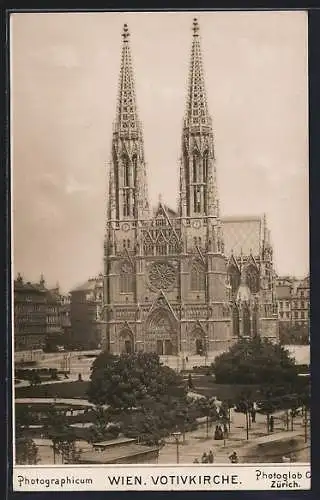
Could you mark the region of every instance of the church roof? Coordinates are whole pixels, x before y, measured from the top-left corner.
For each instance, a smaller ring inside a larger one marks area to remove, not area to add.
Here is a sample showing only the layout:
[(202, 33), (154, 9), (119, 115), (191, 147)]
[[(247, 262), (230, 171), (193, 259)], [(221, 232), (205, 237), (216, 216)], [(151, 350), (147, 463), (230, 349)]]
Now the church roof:
[(260, 255), (263, 230), (263, 218), (258, 216), (244, 216), (242, 217), (225, 217), (221, 219), (222, 223), (225, 251), (225, 255), (229, 257), (232, 253), (236, 256), (245, 255), (250, 255), (250, 253), (255, 256)]

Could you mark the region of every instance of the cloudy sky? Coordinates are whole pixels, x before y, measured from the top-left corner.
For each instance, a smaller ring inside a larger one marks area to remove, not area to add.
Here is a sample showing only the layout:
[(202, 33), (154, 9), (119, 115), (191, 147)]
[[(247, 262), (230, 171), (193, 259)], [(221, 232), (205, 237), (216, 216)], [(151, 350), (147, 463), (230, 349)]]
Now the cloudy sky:
[(107, 170), (110, 157), (112, 124), (115, 114), (120, 58), (122, 25), (127, 22), (130, 30), (139, 114), (143, 125), (151, 202), (156, 203), (160, 192), (165, 202), (175, 207), (178, 193), (178, 164), (192, 33), (191, 29), (193, 16), (199, 19), (209, 107), (214, 126), (221, 211), (223, 215), (260, 214), (266, 212), (272, 235), (277, 273), (303, 276), (309, 270), (308, 225), (308, 138), (307, 17), (304, 12), (241, 12), (181, 13), (44, 13), (12, 14), (11, 19), (11, 128), (12, 134), (14, 270), (22, 273), (27, 280), (37, 280), (42, 271), (50, 285), (58, 281), (66, 291), (102, 270), (104, 227), (105, 223)]

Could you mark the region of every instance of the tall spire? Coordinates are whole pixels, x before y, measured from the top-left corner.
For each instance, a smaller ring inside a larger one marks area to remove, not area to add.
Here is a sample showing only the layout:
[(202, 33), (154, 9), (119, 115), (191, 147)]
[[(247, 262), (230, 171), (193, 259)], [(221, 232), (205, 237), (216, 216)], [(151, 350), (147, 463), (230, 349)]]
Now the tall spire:
[(124, 24), (122, 35), (122, 43), (120, 71), (116, 117), (113, 128), (112, 151), (112, 158), (110, 166), (109, 185), (108, 217), (109, 221), (119, 221), (125, 219), (142, 219), (148, 216), (149, 211), (146, 166), (144, 156), (144, 148), (141, 124), (138, 119), (136, 100), (134, 76), (129, 40), (130, 36), (127, 24)]
[(190, 66), (187, 103), (185, 117), (185, 126), (197, 126), (204, 125), (211, 126), (211, 119), (209, 115), (208, 108), (203, 67), (201, 51), (199, 27), (196, 17), (193, 21), (193, 35)]
[(130, 35), (127, 24), (124, 24), (122, 35), (123, 40), (122, 49), (118, 96), (116, 120), (115, 123), (115, 129), (127, 135), (131, 132), (137, 132), (139, 128), (139, 123), (137, 113), (135, 86), (132, 64), (130, 45), (129, 41)]
[(193, 19), (193, 33), (186, 109), (182, 137), (182, 162), (180, 172), (180, 212), (183, 217), (198, 217), (203, 216), (219, 218), (219, 206), (216, 177), (214, 141), (211, 118), (209, 114), (207, 100), (201, 52), (198, 20)]

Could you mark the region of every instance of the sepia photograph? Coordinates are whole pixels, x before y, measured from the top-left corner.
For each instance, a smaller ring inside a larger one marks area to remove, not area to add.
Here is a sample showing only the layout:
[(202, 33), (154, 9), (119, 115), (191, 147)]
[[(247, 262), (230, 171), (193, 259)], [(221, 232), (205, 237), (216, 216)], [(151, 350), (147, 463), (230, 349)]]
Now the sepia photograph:
[[(228, 466), (253, 465), (253, 488), (302, 488), (310, 476), (299, 477), (299, 464), (310, 467), (310, 395), (308, 107), (308, 15), (305, 11), (105, 12), (16, 12), (10, 15), (10, 111), (12, 199), (13, 401), (13, 456), (18, 490), (51, 485), (91, 489), (89, 478), (76, 479), (76, 470), (97, 470), (98, 465), (132, 467), (127, 475), (108, 475), (104, 487), (147, 487), (142, 476), (135, 472), (141, 465), (150, 467), (149, 489), (195, 484), (160, 473), (166, 466), (199, 472), (196, 481), (205, 488), (236, 488), (242, 481), (229, 473)], [(265, 464), (283, 467), (276, 487), (264, 471)], [(59, 480), (53, 475), (72, 466), (73, 476)], [(36, 486), (33, 470), (50, 472)]]

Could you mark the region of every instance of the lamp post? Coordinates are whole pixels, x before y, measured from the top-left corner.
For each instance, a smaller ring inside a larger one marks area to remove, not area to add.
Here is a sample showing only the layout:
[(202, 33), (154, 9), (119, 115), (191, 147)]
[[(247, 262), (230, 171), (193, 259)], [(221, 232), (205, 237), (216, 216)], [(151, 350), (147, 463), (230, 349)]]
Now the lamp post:
[(175, 439), (176, 447), (176, 463), (179, 464), (179, 449), (180, 441), (179, 439), (181, 435), (181, 432), (179, 431), (175, 431), (177, 432), (173, 432), (172, 435)]

